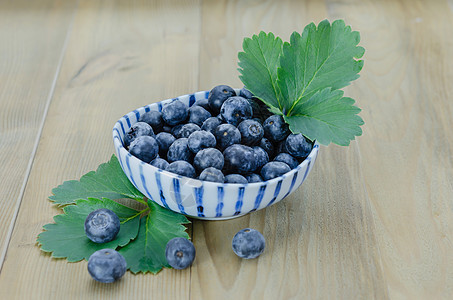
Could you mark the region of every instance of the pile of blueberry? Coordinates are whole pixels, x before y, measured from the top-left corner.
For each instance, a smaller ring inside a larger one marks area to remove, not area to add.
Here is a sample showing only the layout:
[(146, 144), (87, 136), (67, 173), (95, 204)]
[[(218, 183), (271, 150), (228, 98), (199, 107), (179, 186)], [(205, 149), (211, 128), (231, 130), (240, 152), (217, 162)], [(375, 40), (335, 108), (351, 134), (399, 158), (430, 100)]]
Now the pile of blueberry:
[(161, 169), (181, 175), (206, 181), (232, 183), (247, 183), (265, 181), (280, 176), (294, 168), (308, 156), (314, 144), (301, 134), (292, 134), (281, 116), (270, 113), (266, 105), (253, 96), (251, 92), (244, 88), (237, 95), (234, 89), (226, 85), (218, 85), (211, 90), (207, 99), (198, 100), (190, 108), (177, 99), (162, 107), (162, 111), (151, 111), (144, 113), (125, 135), (124, 144), (131, 154), (143, 161)]
[[(127, 263), (124, 257), (120, 253), (113, 249), (102, 249), (93, 253), (90, 257), (88, 263), (88, 271), (94, 280), (104, 283), (111, 283), (119, 279), (125, 274), (127, 267)], [(112, 211), (108, 209), (99, 209), (92, 212), (87, 216), (84, 226), (87, 237), (92, 241), (96, 243), (106, 243), (115, 239), (120, 229), (120, 221), (118, 216)], [(236, 233), (232, 241), (232, 248), (235, 254), (242, 258), (248, 259), (252, 259), (257, 257), (263, 253), (265, 246), (265, 240), (263, 236), (259, 231), (250, 228), (246, 228)], [(170, 240), (166, 245), (165, 256), (169, 265), (175, 269), (184, 269), (192, 265), (196, 253), (194, 245), (190, 240), (181, 237), (177, 237)]]

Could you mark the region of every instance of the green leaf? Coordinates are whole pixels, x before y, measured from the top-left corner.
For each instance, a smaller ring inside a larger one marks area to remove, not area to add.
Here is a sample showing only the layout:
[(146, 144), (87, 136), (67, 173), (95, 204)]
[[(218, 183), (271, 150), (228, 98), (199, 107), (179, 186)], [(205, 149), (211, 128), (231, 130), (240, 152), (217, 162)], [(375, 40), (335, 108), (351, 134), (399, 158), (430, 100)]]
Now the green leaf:
[(80, 181), (74, 180), (67, 181), (52, 190), (53, 195), (48, 198), (57, 204), (62, 205), (73, 203), (77, 200), (84, 199), (88, 199), (88, 197), (100, 198), (105, 197), (111, 199), (129, 198), (138, 200), (142, 200), (144, 195), (132, 185), (122, 170), (116, 155), (112, 155), (110, 161), (99, 166), (96, 172), (92, 171), (84, 175), (80, 179)]
[(327, 145), (331, 142), (344, 146), (349, 145), (350, 141), (363, 133), (360, 126), (364, 124), (362, 118), (357, 115), (361, 110), (353, 104), (356, 102), (351, 98), (343, 97), (343, 91), (339, 90), (331, 90), (331, 87), (317, 92), (304, 102), (300, 104), (302, 113), (292, 116), (284, 116), (285, 121), (289, 124), (290, 128), (293, 133), (301, 133), (311, 140), (316, 140), (322, 144)]
[(175, 237), (180, 237), (189, 238), (188, 234), (185, 232), (186, 228), (183, 224), (190, 223), (185, 216), (168, 210), (149, 200), (148, 201), (150, 212), (146, 218), (142, 218), (139, 233), (137, 237), (133, 242), (122, 248), (119, 251), (126, 259), (129, 269), (134, 273), (142, 272), (144, 273), (148, 272), (157, 273), (164, 267), (170, 267), (166, 261), (165, 252), (166, 245), (169, 240)]
[(238, 53), (239, 63), (239, 70), (241, 74), (239, 77), (246, 87), (250, 91), (267, 105), (275, 108), (281, 110), (280, 100), (281, 94), (277, 82), (277, 71), (279, 62), (279, 58), (282, 50), (282, 41), (279, 37), (275, 37), (272, 33), (267, 34), (261, 31), (259, 35), (255, 35), (251, 38), (245, 38), (243, 42), (243, 52)]
[[(45, 252), (52, 252), (52, 256), (56, 258), (67, 258), (68, 261), (75, 262), (84, 259), (88, 260), (91, 254), (98, 250), (106, 248), (114, 249), (120, 246), (124, 246), (137, 236), (139, 229), (141, 212), (135, 210), (105, 198), (101, 200), (94, 198), (88, 198), (88, 200), (78, 200), (75, 205), (70, 205), (63, 208), (64, 214), (56, 215), (54, 218), (55, 223), (44, 225), (44, 231), (38, 237), (37, 241), (41, 246), (41, 250)], [(120, 230), (116, 238), (111, 242), (99, 244), (89, 240), (85, 233), (84, 226), (85, 220), (89, 213), (100, 208), (106, 208), (111, 210), (117, 214), (121, 222)]]
[(282, 110), (287, 112), (287, 116), (305, 112), (303, 103), (317, 92), (329, 87), (333, 90), (343, 88), (359, 77), (358, 73), (363, 68), (363, 61), (357, 59), (362, 57), (364, 53), (364, 48), (357, 46), (360, 40), (360, 33), (351, 31), (350, 26), (346, 26), (343, 20), (336, 20), (331, 24), (325, 19), (317, 27), (312, 23), (306, 26), (302, 34), (295, 32), (291, 35), (290, 43), (285, 42), (278, 70), (278, 85), (282, 94)]

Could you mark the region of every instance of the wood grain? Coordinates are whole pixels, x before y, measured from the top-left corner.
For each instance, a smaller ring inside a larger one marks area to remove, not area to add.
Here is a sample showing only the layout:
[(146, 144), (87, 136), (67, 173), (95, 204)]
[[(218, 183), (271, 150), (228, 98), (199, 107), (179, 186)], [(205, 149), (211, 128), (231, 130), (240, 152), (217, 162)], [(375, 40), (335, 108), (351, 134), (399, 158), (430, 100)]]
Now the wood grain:
[(28, 1), (0, 2), (0, 136), (0, 192), (2, 196), (0, 200), (0, 270), (2, 264), (19, 206), (25, 184), (28, 176), (47, 105), (51, 96), (53, 80), (56, 75), (65, 40), (74, 10), (74, 5), (52, 0), (32, 4)]
[(51, 259), (49, 255), (42, 253), (36, 245), (36, 238), (45, 223), (52, 222), (52, 216), (60, 212), (47, 200), (52, 188), (66, 180), (77, 178), (108, 160), (114, 151), (111, 131), (116, 120), (133, 109), (160, 100), (195, 91), (198, 85), (198, 69), (200, 9), (198, 1), (172, 1), (167, 3), (159, 1), (144, 3), (140, 1), (88, 1), (80, 1), (55, 93), (41, 137), (32, 171), (30, 176), (0, 279), (1, 297), (8, 299), (127, 299), (183, 299), (189, 297), (190, 270), (179, 272), (166, 271), (157, 276), (128, 274), (116, 285), (105, 285), (94, 282), (88, 274), (86, 262), (69, 264), (64, 260)]
[(451, 129), (453, 125), (452, 85), (453, 74), (451, 61), (453, 41), (453, 8), (445, 1), (432, 1), (428, 4), (422, 1), (382, 2), (362, 1), (362, 5), (336, 5), (331, 11), (333, 17), (346, 16), (346, 20), (355, 28), (360, 29), (364, 46), (367, 50), (365, 71), (355, 87), (349, 90), (362, 106), (365, 123), (365, 134), (360, 140), (359, 145), (366, 185), (370, 198), (383, 265), (384, 275), (388, 284), (389, 294), (392, 299), (450, 299), (453, 294), (453, 260), (452, 256), (453, 220), (452, 205), (453, 177), (453, 138)]
[[(350, 148), (322, 147), (318, 162), (309, 178), (297, 192), (283, 201), (265, 210), (235, 220), (219, 222), (195, 222), (193, 227), (195, 244), (199, 256), (204, 259), (192, 268), (192, 299), (285, 299), (340, 298), (387, 299), (387, 288), (382, 272), (371, 212), (360, 166), (360, 157), (355, 142)], [(318, 22), (328, 16), (328, 6), (311, 0), (304, 3), (263, 1), (258, 4), (241, 1), (204, 1), (203, 3), (200, 84), (203, 89), (225, 82), (240, 87), (236, 71), (237, 53), (241, 48), (242, 38), (263, 30), (272, 31), (287, 41), (294, 30), (301, 31), (305, 25), (313, 21)], [(265, 236), (267, 244), (265, 253), (257, 260), (248, 261), (239, 259), (231, 250), (231, 239), (237, 231), (246, 227), (250, 227), (260, 230)], [(226, 25), (206, 26), (215, 22)]]

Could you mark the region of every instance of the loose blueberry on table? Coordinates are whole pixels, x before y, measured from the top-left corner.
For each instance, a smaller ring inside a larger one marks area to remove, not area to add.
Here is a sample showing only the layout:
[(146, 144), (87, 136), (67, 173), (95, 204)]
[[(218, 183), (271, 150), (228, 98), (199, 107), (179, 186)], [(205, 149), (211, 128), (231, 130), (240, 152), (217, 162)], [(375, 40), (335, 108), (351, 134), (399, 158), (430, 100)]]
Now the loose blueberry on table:
[(248, 259), (252, 259), (257, 257), (262, 254), (265, 248), (265, 239), (263, 235), (258, 231), (254, 229), (249, 228), (245, 228), (236, 233), (232, 241), (232, 248), (235, 254), (242, 258)]
[(102, 249), (93, 253), (90, 257), (88, 261), (88, 270), (93, 279), (100, 282), (105, 283), (112, 283), (117, 280), (121, 278), (125, 273), (127, 269), (127, 264), (125, 258), (121, 254), (116, 251), (112, 249)]
[(89, 214), (86, 219), (84, 224), (85, 232), (88, 238), (92, 241), (96, 243), (105, 243), (113, 240), (117, 235), (120, 229), (120, 220), (118, 216), (112, 211), (108, 209), (103, 208), (94, 211)]
[(190, 266), (193, 262), (195, 258), (196, 253), (195, 248), (192, 242), (185, 238), (177, 237), (172, 239), (167, 243), (166, 248), (165, 254), (167, 261), (172, 268), (177, 269), (184, 269)]

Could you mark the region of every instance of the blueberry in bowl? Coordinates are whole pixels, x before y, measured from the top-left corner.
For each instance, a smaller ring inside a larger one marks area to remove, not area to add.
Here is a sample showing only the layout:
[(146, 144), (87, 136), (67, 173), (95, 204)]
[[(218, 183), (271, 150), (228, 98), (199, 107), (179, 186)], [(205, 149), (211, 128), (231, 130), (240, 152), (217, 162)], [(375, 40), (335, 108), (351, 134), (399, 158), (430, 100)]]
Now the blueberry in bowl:
[[(274, 204), (286, 197), (296, 190), (308, 176), (318, 155), (319, 144), (302, 138), (302, 135), (293, 135), (282, 121), (280, 116), (274, 117), (254, 112), (253, 107), (240, 89), (232, 89), (222, 86), (217, 92), (202, 91), (146, 105), (127, 114), (117, 121), (113, 129), (113, 142), (121, 167), (132, 184), (148, 198), (160, 205), (174, 211), (195, 218), (207, 220), (220, 220), (238, 217)], [(126, 135), (138, 121), (148, 121), (154, 133), (144, 134), (146, 142), (138, 148), (150, 148), (151, 155), (136, 154), (126, 147)], [(283, 147), (294, 160), (285, 155), (274, 160)], [(244, 111), (237, 111), (235, 105), (246, 108)], [(198, 105), (204, 109), (189, 109)], [(150, 114), (152, 110), (160, 113)], [(183, 127), (189, 123), (194, 125)], [(234, 101), (228, 101), (232, 96)], [(200, 112), (204, 115), (195, 115)]]

